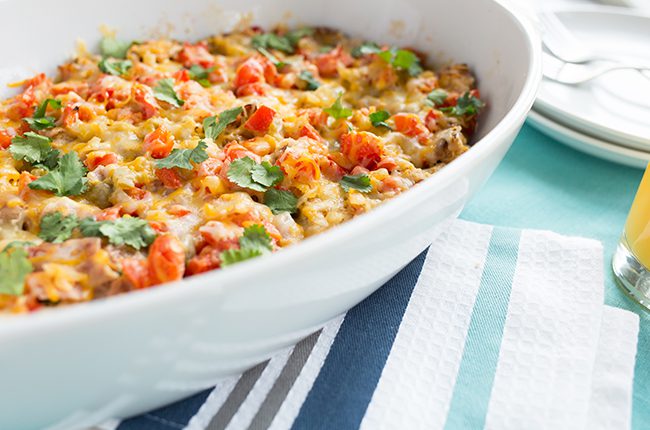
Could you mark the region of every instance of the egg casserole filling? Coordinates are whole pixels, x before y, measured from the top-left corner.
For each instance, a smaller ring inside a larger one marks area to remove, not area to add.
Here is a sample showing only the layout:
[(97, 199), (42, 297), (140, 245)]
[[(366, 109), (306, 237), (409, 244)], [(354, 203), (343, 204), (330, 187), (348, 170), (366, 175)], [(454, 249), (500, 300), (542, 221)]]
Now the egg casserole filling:
[(454, 63), (434, 71), (425, 67), (425, 57), (413, 50), (353, 39), (329, 28), (276, 29), (266, 32), (255, 26), (191, 43), (165, 39), (131, 42), (106, 35), (100, 43), (100, 55), (81, 50), (72, 61), (61, 65), (55, 80), (42, 73), (15, 85), (20, 93), (0, 102), (0, 313), (22, 313), (57, 305), (81, 302), (146, 288), (228, 266), (284, 248), (366, 212), (419, 183), (466, 151), (483, 104), (468, 66)]

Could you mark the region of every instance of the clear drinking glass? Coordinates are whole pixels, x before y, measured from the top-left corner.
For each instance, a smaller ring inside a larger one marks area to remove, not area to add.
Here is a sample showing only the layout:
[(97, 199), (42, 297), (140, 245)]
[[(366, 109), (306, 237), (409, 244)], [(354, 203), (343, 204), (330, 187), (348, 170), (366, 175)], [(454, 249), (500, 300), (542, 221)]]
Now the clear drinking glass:
[(619, 243), (612, 262), (613, 270), (619, 285), (631, 296), (645, 307), (650, 310), (650, 164), (646, 169), (627, 218), (623, 234)]

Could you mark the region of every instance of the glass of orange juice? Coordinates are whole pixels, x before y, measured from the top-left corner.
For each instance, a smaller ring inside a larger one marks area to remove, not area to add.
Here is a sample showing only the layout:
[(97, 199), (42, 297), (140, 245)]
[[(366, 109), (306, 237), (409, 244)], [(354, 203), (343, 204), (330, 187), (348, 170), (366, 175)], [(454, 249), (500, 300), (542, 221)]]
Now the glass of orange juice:
[(627, 218), (623, 234), (613, 259), (612, 266), (619, 285), (630, 295), (645, 307), (650, 309), (650, 163), (644, 174)]

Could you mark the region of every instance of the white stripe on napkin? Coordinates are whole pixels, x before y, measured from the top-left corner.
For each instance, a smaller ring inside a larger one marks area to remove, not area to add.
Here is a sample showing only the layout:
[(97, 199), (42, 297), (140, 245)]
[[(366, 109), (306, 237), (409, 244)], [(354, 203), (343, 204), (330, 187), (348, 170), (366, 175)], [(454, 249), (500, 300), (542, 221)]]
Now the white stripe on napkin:
[(551, 232), (524, 230), (521, 237), (518, 258), (497, 368), (485, 425), (485, 429), (580, 429), (585, 427), (588, 411), (593, 370), (602, 317), (603, 301), (603, 271), (602, 244), (594, 240), (561, 236)]
[(313, 349), (302, 370), (270, 425), (269, 430), (282, 430), (289, 429), (295, 420), (306, 397), (313, 385), (322, 367), (337, 334), (345, 315), (341, 315), (328, 323), (323, 329)]
[(461, 358), (473, 307), (479, 287), (492, 231), (492, 227), (457, 220), (434, 242), (428, 253), (385, 366), (361, 425), (361, 429), (378, 429), (415, 428), (440, 429), (444, 426)]
[(252, 420), (269, 392), (286, 363), (293, 348), (289, 348), (277, 354), (271, 359), (248, 395), (228, 424), (225, 430), (235, 430), (248, 428)]
[(240, 375), (226, 378), (219, 382), (211, 392), (204, 403), (200, 408), (197, 413), (193, 416), (184, 430), (203, 430), (207, 428), (212, 419), (224, 403), (238, 382)]
[(633, 381), (639, 324), (639, 317), (634, 313), (620, 309), (606, 306), (604, 310), (602, 325), (595, 363), (587, 429), (592, 430), (629, 429), (631, 424)]

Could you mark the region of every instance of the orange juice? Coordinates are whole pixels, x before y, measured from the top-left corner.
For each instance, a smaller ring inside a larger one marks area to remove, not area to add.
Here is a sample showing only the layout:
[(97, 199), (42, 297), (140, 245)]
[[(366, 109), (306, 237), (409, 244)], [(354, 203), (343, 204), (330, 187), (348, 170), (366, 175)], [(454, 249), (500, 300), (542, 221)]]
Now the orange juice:
[(645, 172), (637, 192), (626, 222), (625, 229), (625, 239), (630, 249), (634, 255), (645, 268), (650, 268), (650, 165)]

